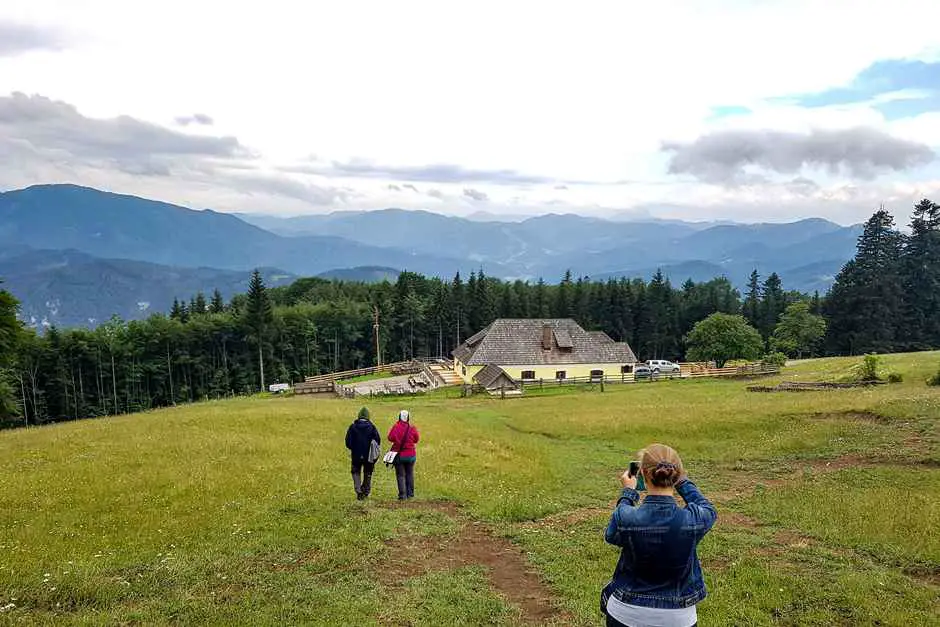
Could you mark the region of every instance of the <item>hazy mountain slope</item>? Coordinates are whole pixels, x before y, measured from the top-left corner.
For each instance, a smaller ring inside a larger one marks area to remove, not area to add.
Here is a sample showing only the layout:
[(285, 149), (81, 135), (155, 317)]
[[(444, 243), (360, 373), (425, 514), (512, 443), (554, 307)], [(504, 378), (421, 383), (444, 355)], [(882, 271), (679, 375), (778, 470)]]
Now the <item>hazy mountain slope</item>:
[[(219, 289), (226, 299), (247, 290), (250, 272), (222, 270), (207, 268), (181, 268), (130, 260), (97, 258), (74, 250), (56, 251), (36, 250), (0, 259), (0, 276), (4, 281), (3, 286), (21, 301), (21, 318), (33, 327), (51, 324), (59, 326), (92, 326), (116, 315), (126, 319), (141, 319), (153, 313), (168, 311), (175, 297), (187, 301), (200, 290), (209, 298), (214, 289)], [(289, 283), (297, 277), (279, 270), (262, 269), (267, 285), (274, 286)]]
[(392, 282), (396, 281), (400, 272), (393, 268), (374, 266), (365, 266), (361, 267), (336, 269), (316, 275), (320, 278), (345, 281), (366, 282), (379, 282), (386, 280)]
[(469, 272), (474, 262), (459, 256), (433, 256), (416, 247), (414, 251), (373, 246), (333, 236), (282, 237), (246, 223), (234, 216), (208, 210), (197, 211), (165, 203), (70, 185), (41, 185), (0, 195), (0, 246), (26, 245), (34, 249), (74, 249), (97, 257), (128, 259), (169, 265), (244, 270), (265, 266), (278, 267), (299, 274), (314, 274), (338, 267), (369, 265), (383, 265), (429, 273), (451, 275), (459, 269)]

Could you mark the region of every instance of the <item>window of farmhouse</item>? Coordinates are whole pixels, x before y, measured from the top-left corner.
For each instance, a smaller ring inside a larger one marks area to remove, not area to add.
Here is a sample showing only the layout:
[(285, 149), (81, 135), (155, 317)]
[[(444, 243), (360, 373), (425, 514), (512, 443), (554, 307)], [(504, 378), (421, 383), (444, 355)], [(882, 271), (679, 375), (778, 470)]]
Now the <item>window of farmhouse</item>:
[(623, 365), (621, 368), (621, 372), (626, 374), (627, 373), (632, 373), (633, 371), (633, 367), (632, 363), (627, 365)]
[(535, 379), (535, 371), (533, 370), (524, 370), (521, 374), (521, 378), (524, 380), (530, 380)]
[(603, 370), (599, 369), (594, 369), (593, 371), (592, 369), (590, 375), (592, 380), (598, 380), (603, 379), (604, 374)]
[(556, 379), (561, 380), (565, 380), (566, 378), (566, 371), (562, 370), (556, 371)]

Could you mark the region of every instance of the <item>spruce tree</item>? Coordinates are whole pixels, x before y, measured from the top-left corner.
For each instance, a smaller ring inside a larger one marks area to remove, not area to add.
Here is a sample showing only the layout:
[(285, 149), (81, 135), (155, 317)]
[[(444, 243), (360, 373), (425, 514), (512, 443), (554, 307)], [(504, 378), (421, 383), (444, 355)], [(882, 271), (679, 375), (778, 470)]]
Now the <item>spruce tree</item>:
[(762, 296), (759, 272), (755, 268), (750, 275), (748, 282), (748, 287), (743, 307), (742, 313), (749, 324), (755, 328), (759, 328), (761, 323), (761, 304)]
[(265, 391), (264, 358), (264, 346), (269, 334), (273, 321), (273, 309), (260, 273), (257, 269), (252, 272), (247, 295), (246, 306), (242, 317), (242, 321), (252, 342), (256, 344), (258, 352), (259, 375), (261, 391)]
[(855, 354), (870, 352), (891, 352), (899, 347), (898, 336), (899, 326), (904, 323), (901, 318), (902, 304), (901, 269), (902, 236), (895, 230), (893, 217), (882, 208), (867, 221), (858, 242), (855, 258), (847, 263), (837, 277), (824, 308), (829, 322), (826, 343), (828, 352)]
[(225, 304), (221, 292), (217, 289), (215, 289), (212, 296), (210, 301), (209, 308), (210, 313), (217, 314), (223, 313), (225, 310)]
[(16, 316), (19, 302), (7, 291), (0, 289), (0, 425), (18, 413), (12, 381), (11, 367), (14, 362), (21, 335), (21, 326)]
[(554, 318), (569, 318), (573, 316), (573, 292), (574, 288), (571, 270), (567, 270), (562, 281), (557, 288), (553, 314)]
[(780, 277), (775, 272), (767, 277), (762, 288), (763, 299), (761, 304), (758, 329), (765, 341), (772, 335), (787, 304)]
[(540, 277), (535, 286), (535, 292), (533, 305), (534, 311), (535, 318), (549, 318), (551, 314), (548, 291), (548, 288), (544, 280)]
[(910, 348), (919, 349), (931, 348), (940, 346), (940, 205), (924, 199), (914, 207), (910, 228), (911, 234), (907, 241), (902, 265), (904, 293), (905, 344)]
[(193, 304), (190, 310), (192, 314), (202, 314), (206, 313), (208, 309), (206, 300), (204, 295), (202, 292), (198, 292), (194, 299)]

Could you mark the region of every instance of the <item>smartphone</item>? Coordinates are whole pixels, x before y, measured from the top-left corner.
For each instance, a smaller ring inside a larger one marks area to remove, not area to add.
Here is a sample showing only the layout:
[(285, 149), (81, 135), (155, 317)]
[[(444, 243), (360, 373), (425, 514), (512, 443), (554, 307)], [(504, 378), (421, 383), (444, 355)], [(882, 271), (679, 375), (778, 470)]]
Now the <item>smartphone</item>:
[(630, 477), (637, 477), (636, 491), (645, 491), (645, 484), (643, 476), (640, 472), (640, 463), (637, 461), (631, 461), (629, 467), (629, 473), (628, 473)]

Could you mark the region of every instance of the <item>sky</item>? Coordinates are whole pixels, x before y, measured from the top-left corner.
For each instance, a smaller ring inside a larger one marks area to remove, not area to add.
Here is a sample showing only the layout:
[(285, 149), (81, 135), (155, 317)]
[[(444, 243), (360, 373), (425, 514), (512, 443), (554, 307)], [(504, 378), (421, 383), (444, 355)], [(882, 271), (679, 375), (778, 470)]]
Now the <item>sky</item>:
[(845, 224), (862, 221), (883, 203), (903, 224), (913, 203), (924, 197), (940, 200), (940, 6), (935, 0), (848, 1), (696, 0), (665, 2), (427, 2), (406, 0), (350, 2), (119, 0), (4, 0), (0, 5), (0, 191), (41, 183), (68, 182), (220, 211), (291, 215), (398, 207), (458, 215), (478, 213), (507, 216), (573, 212), (584, 215), (754, 222), (822, 217)]

